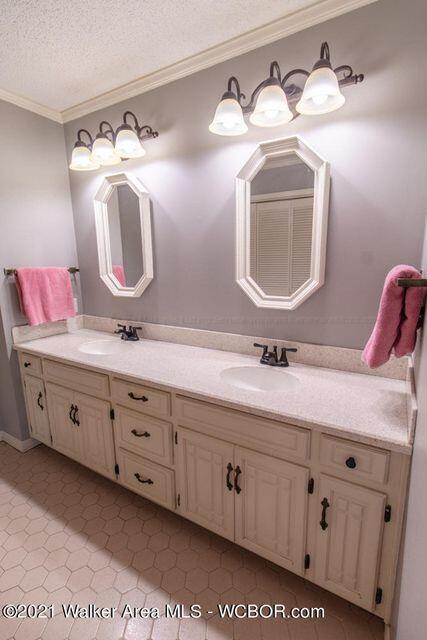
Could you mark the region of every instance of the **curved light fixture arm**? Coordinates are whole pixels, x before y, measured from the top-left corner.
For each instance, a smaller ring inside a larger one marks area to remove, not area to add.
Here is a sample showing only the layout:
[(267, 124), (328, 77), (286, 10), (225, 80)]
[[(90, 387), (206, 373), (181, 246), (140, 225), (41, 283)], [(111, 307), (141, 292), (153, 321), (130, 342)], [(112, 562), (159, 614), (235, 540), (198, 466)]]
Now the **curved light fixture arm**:
[[(89, 131), (83, 128), (78, 131), (77, 136), (77, 141), (88, 147), (91, 151), (93, 144), (94, 141)], [(84, 133), (89, 139), (89, 143), (84, 142), (80, 136)]]
[(123, 123), (127, 125), (131, 126), (128, 121), (128, 117), (131, 117), (133, 119), (134, 123), (133, 127), (138, 137), (141, 141), (146, 139), (158, 137), (158, 132), (153, 130), (151, 126), (147, 125), (140, 125), (137, 118), (135, 114), (129, 110), (123, 114)]
[(348, 84), (356, 84), (363, 81), (364, 77), (364, 74), (354, 74), (352, 67), (348, 65), (340, 65), (333, 70), (337, 76), (342, 73), (342, 78), (339, 78), (339, 85), (344, 86)]
[[(236, 77), (232, 76), (228, 79), (227, 87), (227, 91), (235, 94), (240, 105), (242, 105), (242, 100), (246, 100), (246, 96), (245, 94), (241, 92), (240, 85)], [(233, 87), (234, 85), (234, 89), (233, 91)]]
[(108, 134), (112, 135), (111, 136), (111, 140), (110, 141), (114, 144), (116, 136), (111, 124), (107, 121), (102, 121), (99, 126), (99, 132), (109, 139)]
[(325, 59), (328, 61), (330, 61), (330, 51), (328, 43), (326, 42), (327, 41), (323, 42), (321, 46), (320, 57), (321, 59)]

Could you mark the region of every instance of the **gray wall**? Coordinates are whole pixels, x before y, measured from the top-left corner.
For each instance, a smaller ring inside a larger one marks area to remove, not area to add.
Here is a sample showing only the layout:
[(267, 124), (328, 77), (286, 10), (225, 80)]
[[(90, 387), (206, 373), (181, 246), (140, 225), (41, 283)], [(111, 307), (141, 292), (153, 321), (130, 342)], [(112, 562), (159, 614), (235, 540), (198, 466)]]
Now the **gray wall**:
[[(78, 129), (84, 126), (94, 133), (103, 118), (118, 126), (125, 109), (133, 109), (140, 119), (159, 130), (159, 139), (146, 142), (147, 157), (126, 162), (124, 169), (135, 173), (149, 190), (153, 203), (155, 278), (139, 300), (114, 298), (98, 278), (94, 219), (92, 199), (105, 172), (72, 173), (71, 186), (85, 313), (102, 315), (361, 348), (371, 331), (385, 274), (393, 265), (405, 262), (418, 265), (421, 252), (423, 218), (427, 200), (427, 148), (425, 143), (427, 87), (422, 74), (427, 51), (425, 32), (427, 2), (415, 0), (408, 5), (407, 0), (381, 0), (371, 5), (188, 77), (65, 125), (69, 155)], [(234, 178), (259, 141), (297, 133), (332, 164), (332, 185), (325, 285), (296, 311), (258, 310), (235, 283), (235, 241)], [(347, 104), (332, 115), (298, 118), (295, 122), (270, 130), (252, 127), (246, 136), (228, 139), (210, 134), (207, 127), (230, 74), (236, 74), (246, 92), (267, 75), (270, 61), (276, 59), (287, 69), (301, 66), (309, 68), (318, 56), (321, 41), (329, 40), (333, 64), (351, 63), (356, 71), (366, 73), (365, 83), (345, 89)]]
[[(415, 439), (410, 482), (408, 508), (400, 587), (400, 599), (396, 612), (398, 619), (396, 640), (419, 640), (426, 635), (425, 611), (427, 588), (427, 550), (426, 546), (427, 536), (426, 488), (427, 466), (427, 316), (426, 316), (420, 343), (417, 350), (416, 384), (418, 408), (419, 409)], [(426, 230), (422, 263), (423, 271), (427, 273), (427, 228)]]
[(16, 355), (11, 349), (11, 327), (27, 323), (19, 310), (17, 296), (13, 277), (3, 277), (2, 267), (33, 266), (64, 266), (75, 265), (77, 261), (63, 130), (61, 125), (0, 100), (0, 214), (1, 222), (0, 245), (1, 266), (0, 305), (1, 324), (0, 329), (0, 407), (1, 421), (0, 428), (23, 440), (28, 434)]

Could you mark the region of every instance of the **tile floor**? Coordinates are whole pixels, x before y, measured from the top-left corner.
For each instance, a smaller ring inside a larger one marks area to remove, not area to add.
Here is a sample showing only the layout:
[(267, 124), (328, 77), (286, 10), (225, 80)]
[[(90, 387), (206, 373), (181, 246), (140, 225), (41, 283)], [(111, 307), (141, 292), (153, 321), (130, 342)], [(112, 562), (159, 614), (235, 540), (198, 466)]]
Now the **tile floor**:
[[(44, 446), (40, 446), (23, 454), (0, 442), (0, 606), (6, 603), (55, 603), (57, 614), (49, 620), (10, 620), (0, 617), (0, 640), (119, 640), (380, 640), (383, 636), (383, 625), (379, 619), (285, 571), (118, 486)], [(289, 606), (324, 606), (327, 619), (320, 621), (221, 621), (217, 615), (204, 614), (199, 620), (148, 619), (80, 620), (65, 619), (60, 609), (62, 603), (96, 604), (109, 607), (129, 605), (163, 608), (165, 603), (199, 603), (207, 612), (219, 602), (282, 602)]]

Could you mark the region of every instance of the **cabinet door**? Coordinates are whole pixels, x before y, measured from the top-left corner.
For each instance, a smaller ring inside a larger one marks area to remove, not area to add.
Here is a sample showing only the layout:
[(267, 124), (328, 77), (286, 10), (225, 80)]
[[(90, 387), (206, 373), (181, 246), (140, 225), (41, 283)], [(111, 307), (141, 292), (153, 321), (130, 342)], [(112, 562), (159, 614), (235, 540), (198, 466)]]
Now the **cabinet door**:
[(323, 587), (360, 606), (372, 610), (375, 605), (375, 596), (386, 498), (384, 494), (321, 474), (319, 487), (318, 524), (314, 562), (315, 582)]
[(42, 380), (31, 376), (25, 376), (25, 393), (28, 412), (31, 436), (49, 446), (51, 446), (51, 439), (48, 412), (45, 394), (44, 385)]
[(242, 448), (236, 447), (235, 454), (235, 470), (238, 475), (235, 499), (236, 529), (236, 543), (270, 560), (279, 565), (297, 573), (303, 573), (306, 537), (309, 469)]
[(86, 394), (74, 393), (74, 403), (77, 408), (76, 413), (76, 417), (79, 423), (76, 430), (79, 436), (80, 456), (80, 461), (85, 465), (104, 475), (113, 478), (115, 477), (114, 469), (115, 461), (112, 424), (110, 414), (110, 406), (109, 402), (88, 396)]
[[(184, 516), (226, 538), (234, 540), (234, 490), (227, 487), (228, 465), (233, 466), (233, 445), (224, 442), (183, 428), (178, 428), (178, 471), (180, 498), (179, 512)], [(232, 470), (229, 474), (232, 480)]]
[(46, 388), (53, 447), (62, 453), (77, 460), (80, 460), (80, 453), (78, 428), (71, 419), (74, 402), (74, 391), (47, 382)]

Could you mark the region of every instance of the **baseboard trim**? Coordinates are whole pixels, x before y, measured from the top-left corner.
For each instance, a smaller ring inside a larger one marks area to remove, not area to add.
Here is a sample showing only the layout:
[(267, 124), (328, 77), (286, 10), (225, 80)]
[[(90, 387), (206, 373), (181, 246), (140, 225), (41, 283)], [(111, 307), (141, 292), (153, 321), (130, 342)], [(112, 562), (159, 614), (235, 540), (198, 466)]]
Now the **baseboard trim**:
[(0, 431), (0, 442), (3, 441), (19, 451), (23, 453), (41, 444), (39, 441), (32, 438), (28, 438), (25, 440), (21, 440), (4, 431)]

